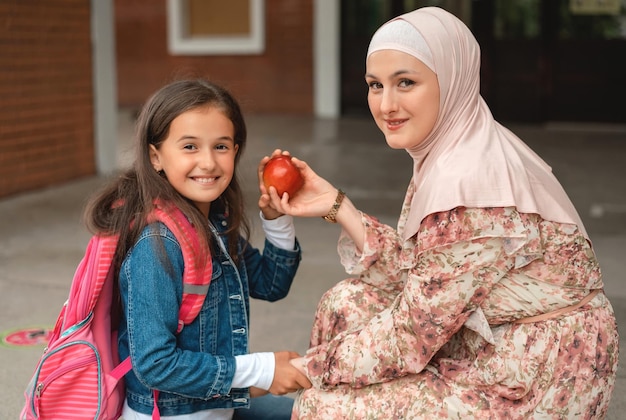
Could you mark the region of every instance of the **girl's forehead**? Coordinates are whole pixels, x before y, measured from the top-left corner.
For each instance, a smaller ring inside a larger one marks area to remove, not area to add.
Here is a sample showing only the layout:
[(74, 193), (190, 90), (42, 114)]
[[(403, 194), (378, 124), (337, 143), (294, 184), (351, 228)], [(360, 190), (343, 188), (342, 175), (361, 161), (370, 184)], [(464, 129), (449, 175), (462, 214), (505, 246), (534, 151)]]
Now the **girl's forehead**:
[(230, 119), (227, 113), (220, 107), (212, 105), (203, 105), (194, 107), (184, 110), (177, 115), (172, 119), (172, 123), (178, 120), (178, 121), (188, 119), (192, 117), (200, 118), (205, 117), (214, 117)]

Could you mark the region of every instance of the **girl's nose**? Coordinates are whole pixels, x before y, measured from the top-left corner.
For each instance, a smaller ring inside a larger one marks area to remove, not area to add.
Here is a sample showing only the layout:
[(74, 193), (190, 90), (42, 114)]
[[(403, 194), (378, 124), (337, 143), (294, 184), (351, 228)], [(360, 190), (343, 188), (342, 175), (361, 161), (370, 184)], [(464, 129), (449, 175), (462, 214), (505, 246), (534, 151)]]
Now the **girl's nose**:
[(212, 152), (212, 150), (202, 150), (198, 155), (198, 162), (197, 164), (200, 169), (207, 170), (211, 170), (213, 169), (215, 165), (215, 161)]

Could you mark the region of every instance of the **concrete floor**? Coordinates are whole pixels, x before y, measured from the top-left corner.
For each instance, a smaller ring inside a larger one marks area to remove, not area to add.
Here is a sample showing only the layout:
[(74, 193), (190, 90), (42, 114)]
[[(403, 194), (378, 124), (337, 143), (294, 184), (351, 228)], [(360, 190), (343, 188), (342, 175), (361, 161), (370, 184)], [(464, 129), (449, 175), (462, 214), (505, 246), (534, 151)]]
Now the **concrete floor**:
[[(71, 279), (89, 238), (81, 222), (81, 211), (86, 198), (104, 179), (92, 177), (52, 188), (0, 200), (0, 333), (35, 326), (51, 327), (67, 295)], [(361, 209), (394, 226), (411, 172), (411, 160), (405, 152), (391, 150), (369, 118), (350, 118), (336, 121), (284, 116), (248, 116), (249, 142), (243, 158), (241, 176), (254, 225), (253, 243), (261, 247), (256, 212), (256, 166), (261, 157), (276, 148), (282, 148), (305, 160), (318, 172), (342, 188)], [(519, 135), (551, 165), (577, 207), (593, 241), (603, 269), (606, 291), (616, 311), (621, 331), (626, 331), (626, 284), (624, 251), (626, 247), (626, 127), (588, 124), (549, 124), (545, 126), (509, 125)], [(253, 351), (290, 350), (304, 352), (307, 348), (309, 329), (317, 301), (324, 291), (345, 276), (336, 254), (336, 242), (340, 228), (317, 219), (298, 219), (295, 226), (304, 251), (301, 267), (289, 297), (277, 303), (252, 302), (251, 346)], [(42, 350), (42, 346), (26, 347), (0, 346), (0, 392), (4, 403), (0, 405), (0, 419), (16, 419), (23, 403), (22, 394)], [(626, 418), (626, 371), (623, 350), (617, 382), (608, 418), (614, 420)], [(119, 166), (123, 168), (130, 160), (128, 146), (132, 133), (131, 113), (121, 112), (119, 131)], [(623, 349), (626, 337), (624, 332), (621, 342)]]

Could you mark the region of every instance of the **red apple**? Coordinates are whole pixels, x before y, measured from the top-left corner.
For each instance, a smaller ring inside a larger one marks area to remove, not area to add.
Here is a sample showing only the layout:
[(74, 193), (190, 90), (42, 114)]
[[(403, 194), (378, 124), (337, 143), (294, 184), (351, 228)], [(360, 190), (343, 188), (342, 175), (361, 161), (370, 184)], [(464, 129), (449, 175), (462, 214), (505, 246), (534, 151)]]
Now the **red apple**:
[(268, 191), (270, 186), (274, 186), (276, 188), (278, 195), (282, 197), (283, 193), (287, 192), (291, 198), (303, 185), (304, 181), (300, 173), (300, 172), (292, 162), (290, 156), (282, 155), (277, 155), (279, 156), (272, 157), (266, 164), (263, 171), (263, 182)]

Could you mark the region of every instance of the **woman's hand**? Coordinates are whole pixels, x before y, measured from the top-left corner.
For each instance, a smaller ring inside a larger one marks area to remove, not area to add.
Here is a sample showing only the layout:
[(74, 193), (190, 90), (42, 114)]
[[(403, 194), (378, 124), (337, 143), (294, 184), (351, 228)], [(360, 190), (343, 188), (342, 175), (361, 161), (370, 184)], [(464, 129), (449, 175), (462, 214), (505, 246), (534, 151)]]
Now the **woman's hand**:
[(288, 214), (293, 216), (306, 217), (323, 217), (328, 213), (332, 206), (337, 195), (338, 190), (331, 184), (323, 178), (318, 175), (309, 167), (307, 163), (297, 158), (292, 157), (292, 162), (300, 172), (304, 180), (304, 185), (292, 198), (286, 193), (279, 197), (274, 187), (270, 187), (268, 192), (270, 197), (271, 207), (282, 214)]
[[(279, 197), (275, 188), (270, 186), (269, 191), (263, 186), (259, 187), (263, 193), (259, 203), (279, 215), (284, 214), (301, 217), (323, 217), (329, 214), (338, 196), (338, 189), (326, 180), (318, 175), (309, 167), (307, 163), (293, 156), (291, 161), (300, 172), (304, 180), (304, 184), (292, 198), (286, 193)], [(336, 215), (335, 220), (341, 225), (343, 229), (353, 240), (359, 252), (363, 249), (365, 233), (365, 229), (361, 221), (361, 214), (348, 197), (345, 197), (342, 202)], [(266, 157), (261, 162), (259, 170), (259, 176), (262, 181), (262, 168), (270, 158)], [(288, 153), (277, 150), (272, 154)], [(269, 202), (264, 201), (268, 199), (264, 194), (269, 194)], [(264, 211), (264, 216), (267, 217)]]

